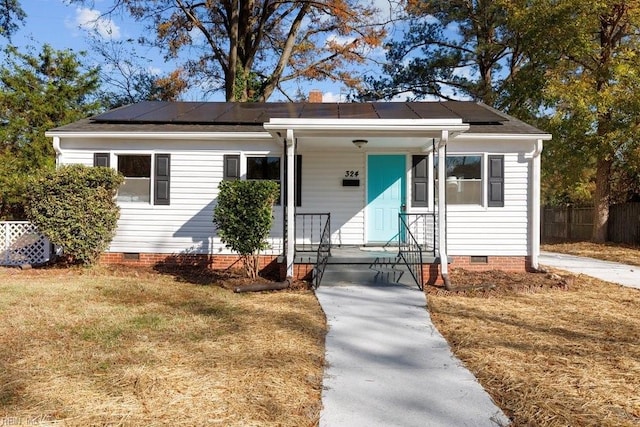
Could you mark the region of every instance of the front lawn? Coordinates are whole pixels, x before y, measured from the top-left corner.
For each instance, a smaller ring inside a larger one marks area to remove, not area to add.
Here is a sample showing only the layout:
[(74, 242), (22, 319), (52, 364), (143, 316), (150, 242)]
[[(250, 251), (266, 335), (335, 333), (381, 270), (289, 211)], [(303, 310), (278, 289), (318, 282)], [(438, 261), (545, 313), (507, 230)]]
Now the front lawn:
[(140, 269), (53, 269), (20, 271), (16, 269), (0, 268), (0, 418), (25, 424), (45, 421), (74, 426), (100, 425), (249, 426), (277, 425), (290, 426), (312, 425), (318, 420), (323, 369), (325, 325), (324, 316), (312, 292), (302, 290), (260, 294), (235, 294), (212, 283), (207, 285), (189, 283), (181, 276)]
[(589, 242), (569, 242), (563, 243), (546, 244), (542, 245), (541, 249), (546, 251), (563, 253), (573, 255), (588, 257), (608, 261), (618, 262), (633, 265), (640, 266), (640, 247), (628, 245), (612, 243), (606, 243), (602, 244)]
[(471, 370), (516, 426), (638, 426), (640, 422), (640, 291), (604, 282), (584, 276), (567, 277), (563, 280), (551, 279), (542, 274), (511, 274), (485, 274), (484, 281), (495, 286), (492, 290), (479, 290), (454, 293), (431, 287), (427, 289), (428, 305), (435, 324), (451, 345), (454, 352)]

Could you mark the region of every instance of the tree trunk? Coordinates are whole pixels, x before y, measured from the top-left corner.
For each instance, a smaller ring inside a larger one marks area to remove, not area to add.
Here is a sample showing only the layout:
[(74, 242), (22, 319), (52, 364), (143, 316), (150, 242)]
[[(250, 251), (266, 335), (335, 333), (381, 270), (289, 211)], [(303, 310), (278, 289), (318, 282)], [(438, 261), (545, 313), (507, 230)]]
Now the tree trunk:
[(606, 242), (608, 235), (608, 225), (610, 197), (610, 178), (613, 160), (605, 159), (600, 159), (597, 161), (596, 174), (596, 184), (594, 196), (594, 213), (593, 224), (592, 241), (598, 243), (602, 243)]

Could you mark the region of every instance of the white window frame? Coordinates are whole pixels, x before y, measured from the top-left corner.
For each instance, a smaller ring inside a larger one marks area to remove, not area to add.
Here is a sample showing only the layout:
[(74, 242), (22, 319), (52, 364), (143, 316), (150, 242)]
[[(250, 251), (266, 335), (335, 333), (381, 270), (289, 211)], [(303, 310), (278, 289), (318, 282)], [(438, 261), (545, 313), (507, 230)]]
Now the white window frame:
[[(449, 203), (447, 200), (447, 208), (457, 210), (487, 210), (487, 191), (486, 186), (488, 170), (487, 169), (487, 152), (455, 152), (453, 153), (447, 153), (445, 157), (480, 157), (480, 169), (481, 177), (479, 181), (481, 188), (481, 200), (479, 204), (463, 204)], [(431, 171), (432, 182), (433, 182), (435, 188), (432, 199), (435, 207), (435, 196), (438, 189), (435, 178), (435, 171), (437, 154), (432, 152)], [(470, 182), (478, 182), (478, 180), (463, 180)]]

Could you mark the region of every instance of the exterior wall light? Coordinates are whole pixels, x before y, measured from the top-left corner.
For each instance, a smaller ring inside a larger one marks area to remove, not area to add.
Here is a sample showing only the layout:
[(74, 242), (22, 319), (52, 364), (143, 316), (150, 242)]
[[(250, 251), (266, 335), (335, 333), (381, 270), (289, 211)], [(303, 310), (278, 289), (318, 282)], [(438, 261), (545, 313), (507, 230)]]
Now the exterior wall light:
[(368, 143), (368, 141), (363, 139), (355, 139), (357, 140), (353, 140), (352, 142), (356, 147), (360, 149)]

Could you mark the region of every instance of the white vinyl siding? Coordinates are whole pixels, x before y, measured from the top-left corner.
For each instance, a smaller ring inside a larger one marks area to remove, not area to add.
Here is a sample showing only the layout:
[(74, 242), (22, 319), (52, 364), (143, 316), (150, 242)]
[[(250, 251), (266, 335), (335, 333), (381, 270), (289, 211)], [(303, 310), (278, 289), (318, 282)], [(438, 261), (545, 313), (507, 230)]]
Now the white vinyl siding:
[[(529, 254), (529, 220), (530, 214), (528, 206), (530, 159), (524, 159), (525, 147), (518, 147), (524, 151), (519, 153), (490, 152), (490, 154), (504, 154), (504, 207), (451, 205), (447, 205), (447, 246), (449, 255), (510, 256), (524, 256)], [(485, 152), (483, 162), (483, 177), (488, 176), (486, 157)], [(487, 200), (487, 189), (486, 180), (483, 180), (484, 200)], [(456, 152), (454, 143), (448, 151), (450, 155)], [(492, 149), (490, 142), (486, 149)], [(513, 145), (525, 145), (520, 142)]]
[[(171, 153), (171, 204), (164, 206), (146, 204), (120, 203), (120, 217), (116, 235), (109, 248), (109, 252), (130, 252), (176, 254), (203, 253), (231, 253), (216, 235), (213, 221), (213, 210), (218, 191), (218, 187), (223, 175), (223, 154), (240, 154), (237, 147), (252, 147), (253, 151), (276, 156), (280, 155), (281, 147), (276, 144), (263, 141), (254, 143), (192, 143), (184, 141), (150, 141), (146, 142), (136, 141), (131, 144), (121, 141), (105, 141), (98, 146), (94, 143), (78, 147), (79, 143), (74, 141), (74, 149), (68, 149), (62, 144), (63, 154), (61, 163), (79, 163), (92, 166), (94, 152), (110, 152), (114, 154), (124, 152), (125, 147), (137, 152), (167, 152)], [(282, 207), (274, 207), (274, 224), (269, 242), (272, 247), (264, 254), (280, 254), (282, 249)]]
[[(338, 245), (359, 245), (364, 243), (364, 213), (366, 180), (365, 175), (364, 152), (352, 150), (338, 151), (334, 150), (319, 151), (298, 151), (302, 156), (302, 205), (296, 211), (300, 213), (331, 213), (332, 243)], [(360, 179), (360, 186), (356, 187), (342, 186), (347, 171), (359, 171), (358, 177), (352, 177), (347, 179)]]
[[(111, 167), (116, 166), (115, 156), (119, 153), (171, 153), (171, 204), (161, 206), (149, 204), (122, 204), (118, 231), (109, 249), (113, 252), (129, 252), (174, 254), (199, 253), (230, 253), (216, 236), (212, 219), (219, 183), (223, 178), (223, 155), (240, 155), (244, 180), (246, 156), (282, 156), (283, 144), (266, 140), (205, 141), (157, 140), (127, 140), (124, 135), (122, 140), (105, 139), (83, 140), (62, 140), (59, 164), (79, 163), (92, 166), (94, 153), (111, 153)], [(533, 151), (534, 141), (499, 141), (461, 140), (457, 138), (448, 144), (448, 155), (478, 154), (483, 156), (483, 177), (487, 176), (487, 158), (489, 154), (504, 155), (504, 207), (461, 205), (447, 206), (447, 232), (448, 254), (455, 255), (502, 256), (523, 256), (529, 254), (530, 186), (531, 159), (524, 154)], [(300, 213), (331, 213), (333, 245), (362, 245), (365, 241), (366, 173), (365, 169), (366, 149), (307, 149), (301, 140), (297, 151), (302, 157), (302, 204), (296, 211)], [(270, 239), (271, 249), (264, 254), (280, 254), (282, 250), (282, 207), (275, 207), (273, 228)], [(347, 171), (359, 171), (360, 187), (349, 187), (341, 185)], [(410, 208), (410, 212), (430, 212), (433, 205), (433, 192), (430, 186), (429, 208)], [(411, 155), (421, 152), (407, 151), (407, 183), (410, 183)], [(483, 201), (487, 200), (486, 180), (483, 180)], [(403, 152), (400, 147), (393, 153)]]

